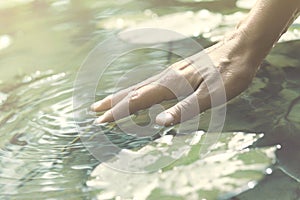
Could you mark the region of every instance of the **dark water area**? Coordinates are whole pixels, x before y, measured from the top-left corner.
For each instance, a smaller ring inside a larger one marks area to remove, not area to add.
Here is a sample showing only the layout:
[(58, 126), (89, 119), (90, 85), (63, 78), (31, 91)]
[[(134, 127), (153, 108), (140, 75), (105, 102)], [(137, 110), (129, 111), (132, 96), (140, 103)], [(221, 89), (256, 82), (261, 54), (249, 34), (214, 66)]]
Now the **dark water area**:
[[(205, 46), (211, 45), (238, 21), (242, 12), (247, 12), (247, 6), (247, 1), (159, 1), (117, 1), (113, 2), (101, 1), (36, 1), (16, 1), (0, 3), (0, 170), (0, 199), (134, 199), (213, 199), (300, 199), (299, 141), (300, 137), (300, 96), (300, 50), (299, 23), (292, 25), (286, 37), (277, 45), (266, 59), (249, 89), (228, 104), (224, 130), (215, 146), (211, 148), (211, 155), (201, 161), (198, 154), (200, 146), (205, 146), (205, 131), (210, 119), (210, 112), (203, 114), (198, 132), (192, 133), (181, 131), (176, 127), (169, 129), (159, 129), (154, 126), (149, 129), (157, 132), (152, 134), (138, 135), (125, 133), (121, 128), (112, 123), (104, 126), (92, 125), (96, 115), (89, 110), (90, 101), (74, 108), (74, 83), (79, 69), (83, 61), (94, 46), (127, 27), (134, 27), (140, 23), (162, 20), (161, 23), (168, 23), (168, 16), (179, 21), (187, 16), (197, 19), (206, 17), (208, 30), (183, 28), (186, 33)], [(121, 77), (137, 66), (144, 64), (154, 66), (147, 74), (156, 73), (176, 61), (178, 57), (163, 51), (140, 50), (125, 56), (116, 61), (104, 75), (97, 88), (95, 99), (100, 99), (126, 85), (115, 85)], [(140, 175), (121, 173), (104, 166), (116, 163), (122, 159), (122, 151), (134, 156), (136, 152), (145, 152), (154, 156), (143, 160), (149, 168), (162, 157), (171, 158), (175, 155), (175, 161), (155, 172)], [(141, 126), (147, 126), (151, 117), (145, 110), (133, 117), (134, 121)], [(91, 154), (90, 145), (103, 155), (100, 159)], [(82, 119), (73, 114), (76, 110), (87, 114)], [(123, 127), (131, 128), (126, 120), (121, 123)], [(178, 149), (184, 152), (177, 160)], [(103, 138), (100, 142), (93, 138)]]

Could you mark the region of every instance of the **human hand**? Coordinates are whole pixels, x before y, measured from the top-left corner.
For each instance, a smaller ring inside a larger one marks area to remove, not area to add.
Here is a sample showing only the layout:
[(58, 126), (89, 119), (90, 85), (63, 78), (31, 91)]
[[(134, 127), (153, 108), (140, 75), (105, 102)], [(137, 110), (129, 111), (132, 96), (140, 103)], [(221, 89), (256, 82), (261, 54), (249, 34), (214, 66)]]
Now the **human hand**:
[[(223, 98), (227, 101), (244, 91), (251, 82), (263, 58), (252, 45), (247, 43), (242, 33), (235, 32), (224, 39), (224, 40), (201, 52), (181, 61), (175, 63), (159, 74), (129, 88), (122, 90), (95, 103), (91, 106), (91, 110), (97, 112), (107, 111), (102, 115), (96, 119), (95, 123), (111, 122), (123, 118), (140, 110), (148, 108), (163, 101), (177, 98), (183, 95), (185, 98), (172, 107), (159, 114), (156, 118), (156, 123), (160, 125), (168, 126), (182, 122), (191, 118), (212, 107), (211, 99), (211, 95), (227, 95)], [(207, 58), (205, 59), (204, 53), (208, 55), (214, 67), (207, 62)], [(208, 86), (217, 82), (212, 88)], [(217, 81), (219, 76), (221, 81)], [(221, 101), (219, 104), (226, 103)]]

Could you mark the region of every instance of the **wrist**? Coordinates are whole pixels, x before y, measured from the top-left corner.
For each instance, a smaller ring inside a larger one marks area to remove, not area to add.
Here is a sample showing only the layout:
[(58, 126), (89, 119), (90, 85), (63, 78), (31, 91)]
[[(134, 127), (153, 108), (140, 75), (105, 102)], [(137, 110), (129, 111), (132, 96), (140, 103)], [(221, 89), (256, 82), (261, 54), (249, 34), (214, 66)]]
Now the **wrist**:
[(250, 66), (256, 70), (260, 65), (263, 60), (267, 55), (271, 49), (273, 45), (273, 43), (268, 44), (268, 43), (260, 41), (262, 40), (262, 39), (258, 37), (250, 35), (249, 35), (247, 31), (241, 28), (237, 28), (237, 29), (230, 33), (225, 36), (222, 42), (224, 44), (226, 44), (231, 43), (230, 47), (231, 45), (229, 56), (231, 56), (231, 55), (237, 59), (243, 58), (248, 63), (247, 67), (251, 67)]
[(257, 56), (261, 56), (264, 58), (269, 52), (280, 37), (287, 29), (297, 17), (299, 14), (300, 6), (300, 2), (297, 0), (293, 0), (289, 3), (284, 2), (280, 0), (258, 0), (257, 2), (245, 19), (241, 20), (237, 27), (236, 31), (241, 39), (241, 42), (244, 42), (250, 48), (254, 48)]
[(269, 34), (262, 30), (257, 30), (254, 34), (250, 27), (244, 26), (239, 27), (236, 31), (239, 36), (239, 40), (248, 50), (252, 57), (256, 57), (259, 59), (264, 59), (278, 40), (281, 34), (277, 33)]

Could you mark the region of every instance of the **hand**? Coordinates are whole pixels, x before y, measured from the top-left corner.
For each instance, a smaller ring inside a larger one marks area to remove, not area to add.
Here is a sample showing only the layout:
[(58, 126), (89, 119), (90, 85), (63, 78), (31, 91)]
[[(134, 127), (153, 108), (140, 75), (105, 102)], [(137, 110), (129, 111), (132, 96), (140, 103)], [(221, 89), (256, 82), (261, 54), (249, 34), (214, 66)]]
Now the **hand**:
[(203, 62), (205, 59), (202, 52), (174, 64), (169, 67), (161, 73), (143, 82), (109, 96), (95, 103), (91, 107), (92, 110), (98, 112), (106, 111), (103, 115), (96, 119), (95, 123), (111, 122), (127, 116), (140, 110), (148, 108), (165, 100), (170, 100), (182, 96), (187, 97), (172, 107), (159, 114), (156, 118), (156, 122), (160, 125), (169, 126), (189, 119), (212, 107), (211, 100), (212, 93), (218, 94), (223, 88), (226, 94), (226, 102), (244, 91), (251, 82), (263, 58), (251, 44), (247, 44), (247, 40), (245, 40), (243, 33), (235, 32), (227, 37), (222, 41), (203, 51), (210, 57), (210, 58), (215, 67), (217, 74), (221, 76), (222, 84), (217, 84), (211, 89), (206, 85), (216, 82), (216, 77), (214, 72), (207, 62)]

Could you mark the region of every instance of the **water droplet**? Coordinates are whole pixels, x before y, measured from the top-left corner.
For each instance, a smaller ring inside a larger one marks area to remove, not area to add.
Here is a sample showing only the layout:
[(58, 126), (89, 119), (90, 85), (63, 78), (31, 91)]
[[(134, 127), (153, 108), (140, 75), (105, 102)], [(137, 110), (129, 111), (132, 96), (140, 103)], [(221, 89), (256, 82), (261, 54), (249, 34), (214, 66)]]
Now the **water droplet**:
[(256, 183), (255, 181), (249, 181), (251, 182), (247, 182), (249, 183), (247, 184), (250, 189), (253, 189), (255, 187)]
[(198, 37), (200, 35), (200, 31), (195, 31), (193, 34), (194, 37)]
[(8, 35), (4, 35), (0, 36), (0, 50), (4, 49), (10, 46), (11, 44), (11, 37)]
[(273, 170), (271, 168), (267, 168), (265, 172), (267, 173), (265, 174), (272, 174)]

